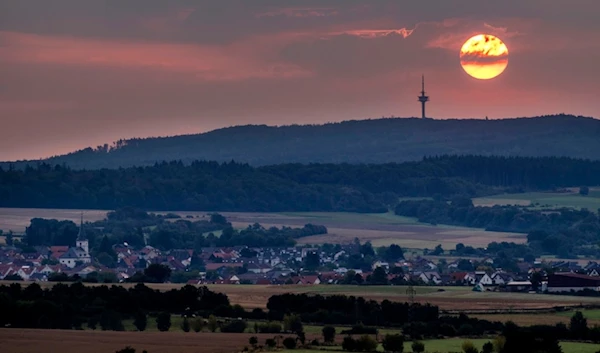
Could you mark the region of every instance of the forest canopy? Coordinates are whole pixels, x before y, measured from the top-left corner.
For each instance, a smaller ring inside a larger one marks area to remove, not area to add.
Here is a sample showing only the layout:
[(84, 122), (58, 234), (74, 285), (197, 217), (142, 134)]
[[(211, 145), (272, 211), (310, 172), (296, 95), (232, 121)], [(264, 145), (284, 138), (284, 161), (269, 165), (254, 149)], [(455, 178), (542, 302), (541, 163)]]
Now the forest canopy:
[(600, 185), (600, 161), (552, 157), (539, 158), (517, 157), (443, 156), (426, 158), (419, 162), (376, 164), (288, 164), (260, 167), (237, 163), (195, 162), (187, 165), (182, 162), (165, 162), (146, 167), (93, 170), (75, 170), (62, 166), (41, 165), (24, 169), (0, 169), (0, 207), (72, 208), (95, 209), (116, 209), (129, 206), (156, 211), (178, 210), (187, 211), (260, 211), (265, 212), (310, 211), (385, 212), (396, 205), (399, 197), (429, 197), (447, 199), (458, 196), (474, 197), (506, 192), (517, 192), (533, 190), (548, 190), (561, 187), (587, 185)]

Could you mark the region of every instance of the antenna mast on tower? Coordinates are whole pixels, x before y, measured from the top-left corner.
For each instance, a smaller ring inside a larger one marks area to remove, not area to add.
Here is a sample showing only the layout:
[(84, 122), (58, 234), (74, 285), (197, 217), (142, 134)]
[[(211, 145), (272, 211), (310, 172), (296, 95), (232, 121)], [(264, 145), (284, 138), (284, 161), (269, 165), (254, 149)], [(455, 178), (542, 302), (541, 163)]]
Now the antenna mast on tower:
[(429, 100), (429, 98), (426, 94), (425, 96), (424, 81), (424, 75), (422, 75), (422, 89), (421, 94), (418, 98), (419, 102), (421, 102), (422, 110), (422, 118), (425, 119), (426, 117), (425, 108), (426, 102), (430, 101)]

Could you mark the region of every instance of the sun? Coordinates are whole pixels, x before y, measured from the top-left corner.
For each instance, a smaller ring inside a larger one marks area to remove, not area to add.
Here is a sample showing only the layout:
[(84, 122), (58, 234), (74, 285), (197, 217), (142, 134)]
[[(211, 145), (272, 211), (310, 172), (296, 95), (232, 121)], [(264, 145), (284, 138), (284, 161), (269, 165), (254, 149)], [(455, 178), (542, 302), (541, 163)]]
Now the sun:
[(471, 76), (477, 79), (486, 80), (494, 78), (501, 74), (506, 68), (508, 64), (508, 49), (502, 40), (495, 36), (486, 34), (478, 34), (468, 39), (463, 45), (460, 51), (460, 62), (463, 69)]

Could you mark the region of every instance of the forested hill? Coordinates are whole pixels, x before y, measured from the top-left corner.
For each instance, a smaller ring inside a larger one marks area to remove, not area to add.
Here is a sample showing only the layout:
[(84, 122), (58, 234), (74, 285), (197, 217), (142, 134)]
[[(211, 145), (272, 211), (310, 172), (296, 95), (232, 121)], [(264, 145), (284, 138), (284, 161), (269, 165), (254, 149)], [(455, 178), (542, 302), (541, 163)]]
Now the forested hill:
[(511, 157), (445, 156), (424, 159), (418, 162), (379, 164), (287, 164), (259, 167), (236, 163), (196, 162), (186, 165), (180, 162), (164, 162), (152, 166), (94, 170), (75, 170), (59, 166), (41, 165), (35, 168), (0, 170), (0, 207), (73, 208), (115, 209), (131, 206), (152, 210), (244, 211), (325, 211), (384, 212), (397, 204), (399, 197), (432, 197), (436, 199), (447, 199), (458, 196), (475, 197), (508, 191), (513, 192), (551, 189), (570, 186), (600, 185), (600, 161), (581, 160), (551, 157), (539, 158)]
[[(515, 156), (561, 156), (600, 160), (600, 120), (566, 115), (556, 115), (534, 118), (524, 118), (497, 120), (474, 120), (388, 119), (349, 121), (331, 124), (275, 127), (260, 125), (230, 127), (201, 134), (159, 138), (134, 139), (119, 141), (116, 148), (102, 147), (94, 149), (90, 148), (47, 160), (51, 164), (62, 164), (75, 168), (94, 169), (152, 165), (156, 162), (178, 160), (186, 164), (196, 160), (229, 161), (233, 160), (257, 166), (286, 163), (376, 163), (399, 162), (421, 160), (424, 156), (469, 154)], [(24, 166), (26, 162), (14, 163), (17, 168)], [(0, 164), (6, 170), (7, 164)]]

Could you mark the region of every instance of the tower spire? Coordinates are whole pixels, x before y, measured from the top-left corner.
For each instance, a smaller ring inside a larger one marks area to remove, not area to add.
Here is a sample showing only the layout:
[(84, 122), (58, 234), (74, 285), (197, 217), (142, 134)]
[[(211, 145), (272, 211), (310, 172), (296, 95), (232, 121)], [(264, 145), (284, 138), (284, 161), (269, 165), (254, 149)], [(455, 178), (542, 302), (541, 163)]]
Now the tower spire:
[(424, 119), (426, 118), (425, 109), (426, 102), (429, 101), (429, 97), (425, 94), (424, 75), (422, 75), (422, 89), (421, 94), (418, 98), (419, 102), (421, 102), (422, 108), (422, 118)]

